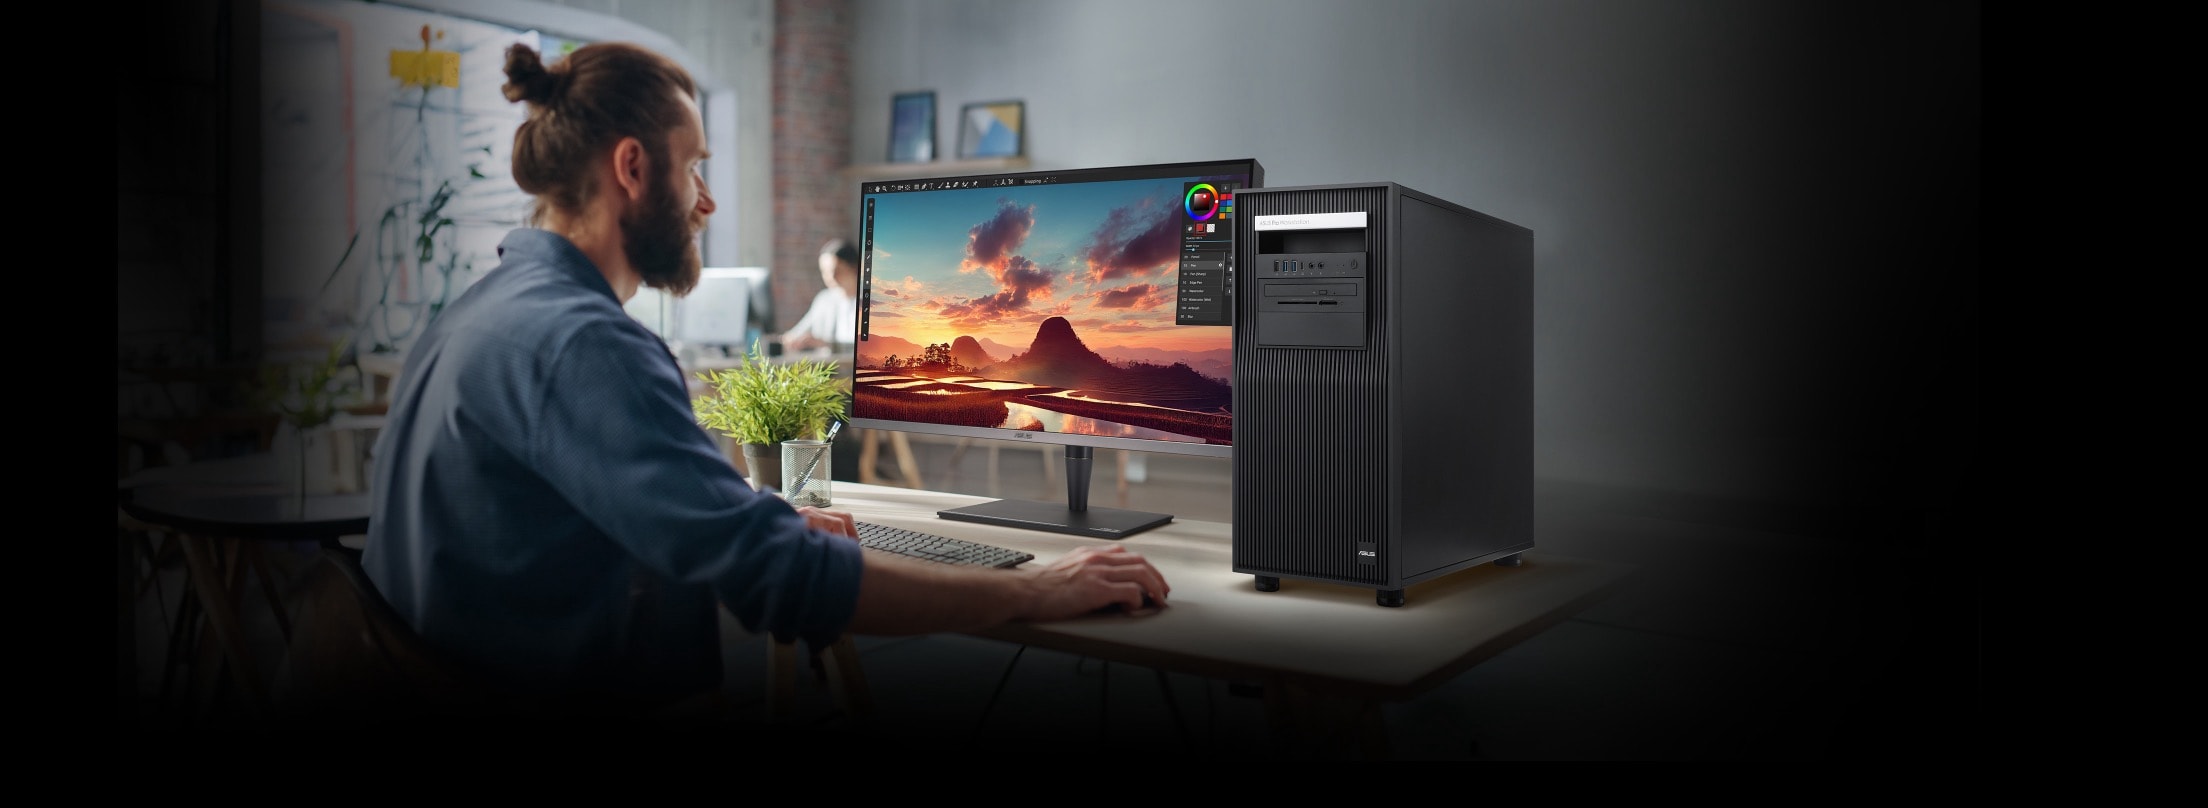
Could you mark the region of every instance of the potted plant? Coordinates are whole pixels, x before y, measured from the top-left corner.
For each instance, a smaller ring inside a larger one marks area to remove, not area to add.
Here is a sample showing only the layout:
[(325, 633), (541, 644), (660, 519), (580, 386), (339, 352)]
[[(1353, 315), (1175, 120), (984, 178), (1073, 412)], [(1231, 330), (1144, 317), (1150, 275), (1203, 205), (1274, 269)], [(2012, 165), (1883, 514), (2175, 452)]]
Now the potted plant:
[(823, 436), (829, 424), (843, 416), (848, 392), (833, 363), (813, 359), (785, 363), (768, 360), (756, 342), (735, 366), (697, 372), (697, 377), (706, 384), (706, 392), (692, 400), (699, 424), (733, 439), (741, 446), (745, 467), (756, 490), (769, 490), (781, 486), (782, 441)]
[(343, 461), (335, 451), (328, 426), (347, 399), (361, 389), (356, 378), (348, 378), (345, 371), (351, 364), (350, 339), (339, 339), (318, 360), (264, 364), (255, 397), (265, 409), (276, 415), (282, 423), (271, 444), (283, 479), (296, 482), (295, 496), (302, 498), (311, 493), (325, 493), (335, 490), (341, 476), (336, 464)]

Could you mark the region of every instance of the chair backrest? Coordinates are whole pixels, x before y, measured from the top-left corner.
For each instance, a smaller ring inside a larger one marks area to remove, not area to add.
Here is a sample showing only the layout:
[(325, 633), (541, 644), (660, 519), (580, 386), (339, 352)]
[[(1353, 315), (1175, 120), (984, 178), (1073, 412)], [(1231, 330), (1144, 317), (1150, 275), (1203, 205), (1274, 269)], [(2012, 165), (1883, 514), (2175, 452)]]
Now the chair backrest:
[[(372, 649), (370, 656), (384, 664), (384, 678), (397, 686), (397, 692), (382, 693), (384, 697), (397, 697), (392, 708), (406, 719), (459, 720), (545, 721), (602, 720), (624, 721), (655, 718), (649, 710), (634, 712), (530, 700), (484, 683), (429, 644), (382, 595), (360, 564), (360, 550), (326, 546), (323, 551), (351, 591), (362, 618), (362, 640)], [(678, 720), (691, 719), (689, 712), (677, 712), (665, 717)], [(709, 720), (706, 708), (682, 708), (700, 713)], [(385, 722), (400, 716), (378, 716)], [(718, 697), (717, 689), (704, 697)]]
[(416, 632), (412, 627), (381, 594), (360, 564), (358, 551), (347, 548), (325, 548), (324, 553), (346, 582), (363, 617), (363, 639), (386, 666), (391, 679), (407, 688), (415, 703), (424, 709), (451, 709), (463, 706), (486, 706), (489, 694), (485, 689), (471, 681)]

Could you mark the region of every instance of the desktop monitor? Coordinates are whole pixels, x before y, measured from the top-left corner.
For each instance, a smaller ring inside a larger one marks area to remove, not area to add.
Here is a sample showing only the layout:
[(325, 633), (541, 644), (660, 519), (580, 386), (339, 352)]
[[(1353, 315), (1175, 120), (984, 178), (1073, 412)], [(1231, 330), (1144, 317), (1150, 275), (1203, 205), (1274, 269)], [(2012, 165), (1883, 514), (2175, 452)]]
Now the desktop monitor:
[(763, 303), (769, 299), (766, 290), (768, 272), (764, 267), (711, 267), (702, 269), (697, 285), (685, 296), (673, 300), (670, 321), (674, 340), (688, 347), (744, 352), (760, 337), (760, 329), (767, 320), (762, 314)]
[(656, 335), (664, 339), (669, 338), (668, 324), (671, 306), (670, 299), (664, 292), (640, 284), (635, 293), (624, 305), (625, 311)]
[(1235, 191), (1262, 186), (1262, 168), (1254, 159), (1237, 160), (1009, 173), (861, 184), (861, 272), (850, 423), (858, 427), (1054, 444), (1066, 446), (1067, 502), (1000, 500), (939, 512), (941, 517), (1105, 538), (1122, 537), (1169, 522), (1172, 515), (1087, 506), (1087, 488), (1095, 447), (1220, 457), (1233, 453), (1233, 301)]

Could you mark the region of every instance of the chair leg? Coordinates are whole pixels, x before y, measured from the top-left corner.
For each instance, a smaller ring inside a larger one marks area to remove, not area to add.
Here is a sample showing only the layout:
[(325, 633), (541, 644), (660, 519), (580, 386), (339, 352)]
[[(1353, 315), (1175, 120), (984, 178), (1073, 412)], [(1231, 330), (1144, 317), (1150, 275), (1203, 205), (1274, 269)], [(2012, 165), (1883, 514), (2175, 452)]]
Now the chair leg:
[(848, 633), (838, 638), (828, 651), (827, 670), (831, 687), (840, 708), (855, 722), (867, 719), (872, 714), (872, 704), (854, 640)]
[(293, 638), (288, 614), (274, 577), (274, 570), (259, 542), (241, 542), (241, 550), (253, 575), (259, 579), (263, 595), (270, 607), (286, 644), (288, 646)]
[(954, 446), (949, 463), (952, 476), (958, 476), (963, 456), (971, 445), (972, 438), (960, 438)]
[(771, 724), (786, 723), (794, 717), (798, 661), (802, 655), (795, 643), (770, 639), (769, 652), (766, 703), (767, 720)]
[(1118, 479), (1116, 491), (1117, 497), (1117, 504), (1121, 507), (1127, 507), (1130, 486), (1129, 475), (1130, 457), (1132, 453), (1126, 450), (1119, 450), (1117, 460)]

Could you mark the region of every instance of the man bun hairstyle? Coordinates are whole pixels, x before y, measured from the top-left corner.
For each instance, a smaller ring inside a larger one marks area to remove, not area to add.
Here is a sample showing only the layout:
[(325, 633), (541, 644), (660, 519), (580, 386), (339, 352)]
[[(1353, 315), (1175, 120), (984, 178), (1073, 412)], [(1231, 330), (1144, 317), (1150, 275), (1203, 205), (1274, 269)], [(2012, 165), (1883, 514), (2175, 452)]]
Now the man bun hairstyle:
[(537, 51), (517, 43), (507, 49), (507, 60), (504, 70), (510, 81), (502, 86), (504, 97), (511, 102), (525, 102), (544, 105), (557, 93), (557, 80), (545, 67)]
[(506, 50), (504, 98), (527, 105), (527, 119), (516, 129), (511, 172), (520, 189), (536, 198), (528, 221), (540, 225), (549, 209), (578, 211), (594, 191), (591, 180), (595, 162), (620, 138), (635, 137), (643, 144), (653, 172), (671, 172), (668, 134), (684, 119), (681, 98), (697, 99), (697, 87), (689, 73), (670, 58), (631, 43), (607, 42), (584, 45), (547, 66), (534, 48), (518, 42)]

